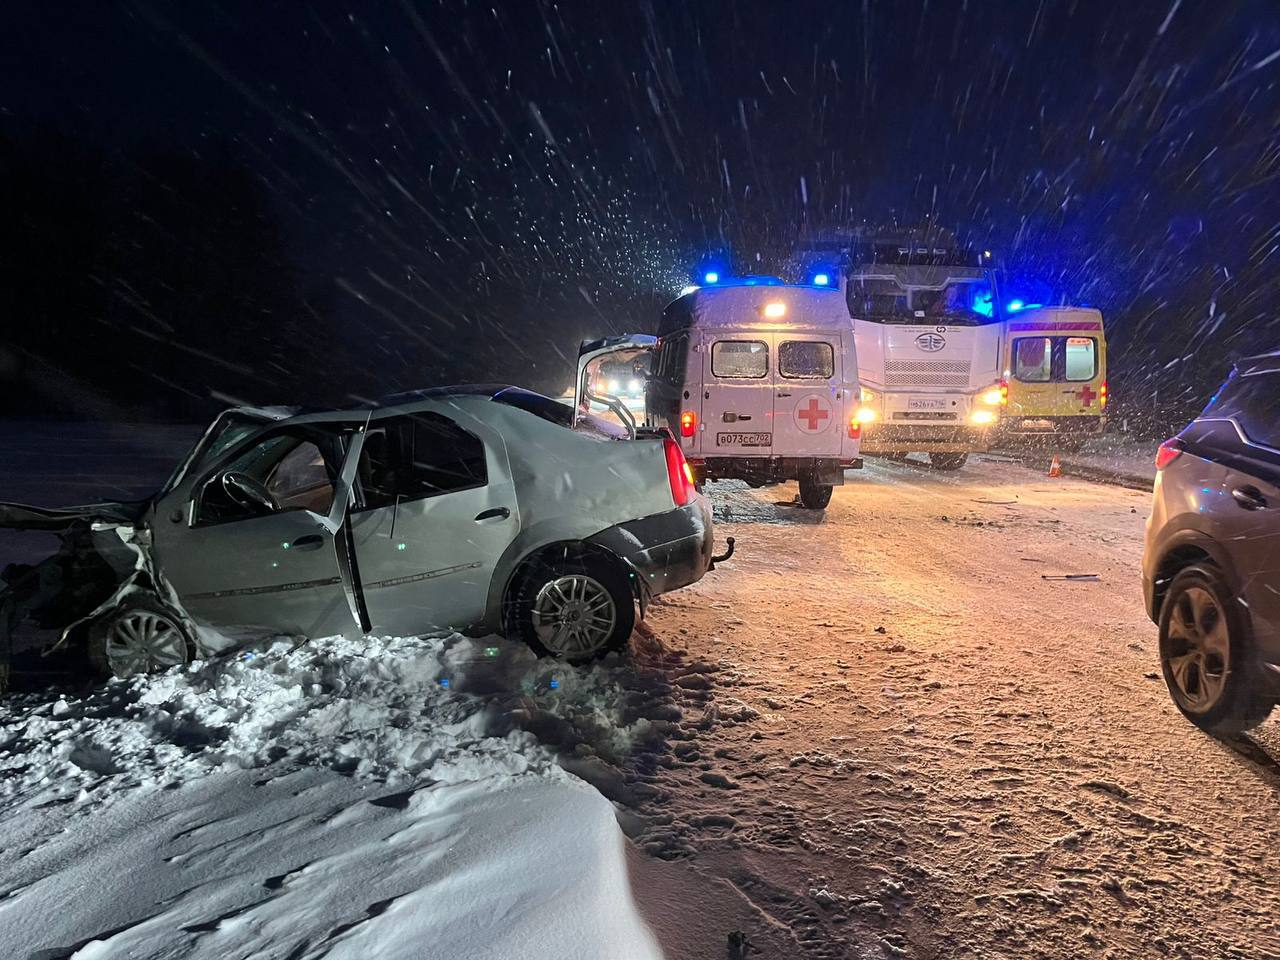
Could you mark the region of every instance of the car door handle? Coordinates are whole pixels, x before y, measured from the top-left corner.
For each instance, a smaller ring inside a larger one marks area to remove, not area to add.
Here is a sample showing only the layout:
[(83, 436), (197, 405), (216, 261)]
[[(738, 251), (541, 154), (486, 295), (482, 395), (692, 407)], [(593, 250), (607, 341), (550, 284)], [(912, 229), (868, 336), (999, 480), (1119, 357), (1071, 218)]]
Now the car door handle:
[(508, 519), (511, 515), (510, 509), (504, 506), (486, 510), (476, 515), (474, 519), (477, 523), (495, 519), (504, 520)]
[(1257, 488), (1250, 486), (1244, 486), (1233, 489), (1231, 493), (1238, 505), (1247, 510), (1254, 510), (1265, 509), (1268, 505), (1267, 501)]
[(324, 537), (318, 534), (312, 534), (299, 537), (290, 544), (290, 549), (306, 551), (318, 549), (324, 544)]

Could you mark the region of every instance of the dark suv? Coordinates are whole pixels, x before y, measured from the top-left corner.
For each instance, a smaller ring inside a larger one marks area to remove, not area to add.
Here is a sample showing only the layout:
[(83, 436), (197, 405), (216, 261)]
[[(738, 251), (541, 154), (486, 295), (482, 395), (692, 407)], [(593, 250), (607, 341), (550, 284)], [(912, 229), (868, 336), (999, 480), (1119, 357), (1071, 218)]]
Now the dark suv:
[(1159, 447), (1152, 511), (1146, 530), (1143, 581), (1147, 610), (1159, 628), (1159, 650), (1164, 677), (1176, 705), (1194, 723), (1214, 735), (1233, 735), (1263, 722), (1280, 695), (1280, 352), (1241, 361), (1196, 421)]

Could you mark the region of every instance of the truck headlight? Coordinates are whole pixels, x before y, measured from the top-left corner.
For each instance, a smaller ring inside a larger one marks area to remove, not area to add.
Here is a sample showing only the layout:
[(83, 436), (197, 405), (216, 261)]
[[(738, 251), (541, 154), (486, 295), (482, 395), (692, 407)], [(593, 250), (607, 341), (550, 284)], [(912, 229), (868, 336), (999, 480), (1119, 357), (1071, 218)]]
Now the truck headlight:
[(996, 422), (998, 417), (994, 411), (978, 409), (971, 412), (969, 416), (970, 423), (980, 426), (990, 425)]
[(856, 413), (856, 418), (859, 423), (866, 424), (871, 423), (878, 419), (878, 413), (874, 408), (866, 406), (861, 406)]

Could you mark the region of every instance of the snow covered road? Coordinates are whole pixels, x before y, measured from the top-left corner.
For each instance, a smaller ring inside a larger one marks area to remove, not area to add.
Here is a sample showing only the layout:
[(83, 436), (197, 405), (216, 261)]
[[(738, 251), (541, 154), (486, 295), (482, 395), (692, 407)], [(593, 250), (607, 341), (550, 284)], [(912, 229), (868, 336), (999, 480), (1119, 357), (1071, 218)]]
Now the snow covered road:
[[(788, 505), (796, 488), (712, 487), (719, 537), (736, 536), (738, 554), (701, 583), (656, 602), (628, 657), (569, 671), (504, 641), (451, 637), (314, 642), (69, 698), (13, 697), (0, 710), (0, 957), (584, 957), (723, 960), (732, 931), (750, 938), (742, 958), (1280, 957), (1280, 722), (1228, 746), (1203, 736), (1177, 714), (1156, 674), (1155, 630), (1142, 613), (1138, 569), (1148, 493), (1069, 478), (1055, 480), (1004, 459), (976, 458), (956, 475), (874, 460), (837, 492), (824, 518)], [(1063, 573), (1098, 573), (1096, 583), (1042, 580)]]
[[(687, 736), (646, 780), (655, 792), (638, 811), (657, 820), (636, 838), (653, 856), (684, 859), (707, 878), (726, 879), (757, 912), (750, 934), (770, 957), (1280, 957), (1280, 726), (1274, 718), (1249, 739), (1230, 746), (1203, 736), (1177, 713), (1156, 673), (1155, 630), (1142, 611), (1138, 565), (1149, 494), (1067, 478), (1052, 481), (1017, 465), (976, 459), (956, 475), (875, 460), (836, 494), (824, 521), (788, 505), (794, 486), (717, 493), (717, 533), (739, 539), (736, 558), (695, 587), (656, 605), (649, 622), (658, 638), (718, 665), (708, 689), (683, 690)], [(1046, 581), (1041, 574), (1097, 573), (1099, 582)]]

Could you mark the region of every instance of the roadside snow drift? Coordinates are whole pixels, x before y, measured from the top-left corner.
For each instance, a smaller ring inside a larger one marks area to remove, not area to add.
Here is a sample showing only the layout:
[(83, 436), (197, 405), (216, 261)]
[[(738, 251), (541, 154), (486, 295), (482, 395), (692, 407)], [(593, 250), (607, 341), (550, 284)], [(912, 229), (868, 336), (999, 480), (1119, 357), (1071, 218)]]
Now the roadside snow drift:
[(0, 956), (100, 958), (239, 957), (340, 958), (659, 957), (659, 949), (632, 904), (622, 841), (609, 801), (559, 768), (551, 750), (507, 718), (514, 702), (542, 728), (592, 735), (605, 757), (655, 733), (647, 720), (627, 716), (606, 666), (564, 673), (501, 641), (450, 636), (418, 639), (323, 640), (294, 648), (284, 644), (153, 678), (113, 683), (81, 701), (16, 698), (0, 709)]

